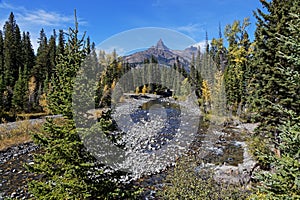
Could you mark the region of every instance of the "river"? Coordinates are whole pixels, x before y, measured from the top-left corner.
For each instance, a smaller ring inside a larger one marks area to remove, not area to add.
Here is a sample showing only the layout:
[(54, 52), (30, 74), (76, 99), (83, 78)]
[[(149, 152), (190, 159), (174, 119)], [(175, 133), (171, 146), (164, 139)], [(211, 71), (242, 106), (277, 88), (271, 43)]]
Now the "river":
[[(165, 170), (169, 169), (174, 166), (178, 157), (190, 154), (196, 155), (201, 163), (195, 170), (199, 170), (208, 165), (212, 166), (216, 172), (216, 178), (227, 179), (233, 182), (238, 182), (246, 178), (243, 173), (250, 170), (255, 164), (248, 154), (244, 135), (240, 133), (247, 131), (247, 127), (240, 124), (234, 126), (226, 127), (204, 121), (199, 110), (181, 102), (170, 98), (159, 98), (155, 97), (148, 98), (137, 96), (138, 97), (128, 99), (115, 107), (112, 116), (119, 126), (119, 130), (112, 134), (123, 135), (118, 142), (124, 144), (124, 148), (127, 152), (130, 151), (128, 158), (122, 165), (134, 166), (135, 171), (132, 171), (132, 181), (139, 184), (144, 188), (148, 188), (154, 185), (159, 187), (165, 176)], [(27, 173), (23, 166), (24, 163), (32, 163), (32, 153), (37, 151), (37, 147), (32, 143), (28, 143), (0, 152), (0, 200), (4, 197), (21, 198), (27, 198), (28, 194), (26, 191), (26, 180), (34, 178), (31, 174)], [(145, 189), (144, 195), (143, 199), (150, 199), (155, 197), (155, 190)], [(232, 177), (225, 173), (229, 170), (234, 170), (242, 174)]]

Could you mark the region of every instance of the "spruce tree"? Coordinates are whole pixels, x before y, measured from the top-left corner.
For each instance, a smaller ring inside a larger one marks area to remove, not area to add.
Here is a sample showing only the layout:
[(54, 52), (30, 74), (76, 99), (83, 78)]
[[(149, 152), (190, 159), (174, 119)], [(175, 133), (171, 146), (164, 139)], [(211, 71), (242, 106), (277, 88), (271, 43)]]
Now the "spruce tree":
[(31, 71), (35, 63), (35, 56), (34, 52), (30, 38), (30, 36), (29, 32), (23, 32), (22, 41), (22, 56), (23, 64), (24, 68), (26, 66), (29, 73), (31, 73)]
[(246, 75), (249, 63), (249, 60), (248, 60), (250, 52), (249, 50), (250, 46), (250, 43), (246, 29), (249, 25), (249, 19), (245, 18), (242, 24), (238, 21), (236, 21), (231, 25), (227, 25), (225, 31), (225, 35), (229, 44), (228, 51), (228, 63), (225, 72), (226, 93), (227, 93), (228, 104), (231, 110), (235, 112), (239, 109), (237, 108), (244, 106), (246, 102), (247, 90), (247, 82)]
[(3, 95), (4, 97), (3, 92), (5, 91), (5, 87), (3, 79), (3, 74), (0, 74), (0, 117), (2, 117), (4, 110), (4, 100)]
[(298, 32), (290, 30), (288, 24), (293, 24), (293, 16), (288, 13), (299, 14), (300, 6), (298, 1), (287, 0), (283, 1), (275, 0), (268, 2), (261, 0), (262, 5), (267, 8), (267, 14), (258, 9), (256, 13), (258, 24), (255, 34), (253, 61), (250, 66), (251, 75), (250, 84), (248, 90), (250, 91), (249, 100), (252, 112), (257, 115), (256, 119), (261, 122), (260, 126), (256, 133), (260, 138), (260, 141), (265, 144), (269, 150), (269, 155), (260, 156), (259, 151), (255, 154), (260, 157), (261, 165), (270, 166), (272, 154), (276, 154), (281, 155), (278, 151), (281, 131), (279, 127), (286, 121), (287, 116), (283, 113), (274, 108), (274, 104), (279, 105), (285, 109), (290, 110), (294, 112), (299, 113), (300, 106), (294, 103), (298, 101), (299, 95), (294, 95), (298, 92), (294, 87), (290, 87), (289, 69), (294, 69), (298, 73), (299, 69), (291, 64), (289, 59), (281, 55), (293, 55), (292, 48), (288, 45), (279, 37), (298, 38)]
[(191, 74), (190, 72), (191, 80), (192, 82), (195, 87), (196, 93), (199, 98), (201, 95), (201, 89), (203, 80), (201, 75), (202, 71), (202, 63), (201, 56), (203, 59), (203, 55), (202, 57), (201, 54), (200, 48), (198, 48), (196, 57), (194, 63), (192, 59), (191, 66)]
[(18, 75), (18, 70), (20, 67), (23, 71), (24, 67), (24, 61), (23, 48), (21, 32), (18, 25), (16, 25), (16, 28), (14, 34), (14, 40), (15, 54), (16, 64), (15, 68), (17, 68), (18, 69), (14, 70), (15, 80), (17, 79)]
[(4, 58), (3, 51), (3, 37), (1, 29), (0, 31), (0, 118), (2, 118), (3, 113), (4, 109), (3, 106), (4, 108), (3, 99), (4, 101), (3, 96), (3, 94), (5, 87), (3, 79), (4, 75), (3, 77), (4, 71), (4, 64), (3, 60), (4, 62), (3, 56)]
[(15, 84), (13, 92), (12, 104), (16, 112), (21, 112), (23, 110), (24, 106), (24, 93), (25, 95), (27, 91), (24, 91), (24, 85), (26, 81), (24, 80), (24, 76), (22, 71), (20, 67), (19, 69), (19, 75), (18, 79)]
[(59, 30), (58, 42), (57, 47), (57, 55), (64, 55), (65, 43), (64, 35), (64, 31), (63, 30)]
[(13, 87), (14, 85), (15, 80), (18, 76), (17, 77), (18, 68), (16, 68), (17, 64), (16, 56), (16, 52), (15, 33), (17, 25), (13, 13), (11, 13), (9, 17), (8, 21), (5, 22), (4, 29), (4, 45), (3, 43), (4, 49), (4, 53), (3, 51), (4, 59), (4, 82), (6, 86), (8, 86)]
[(3, 52), (4, 48), (4, 44), (2, 32), (0, 29), (0, 74), (3, 75), (4, 71), (4, 56)]
[(75, 29), (69, 29), (69, 36), (68, 41), (65, 48), (64, 55), (60, 54), (57, 59), (57, 64), (53, 71), (53, 75), (51, 80), (49, 98), (50, 103), (49, 107), (52, 112), (56, 114), (62, 114), (67, 117), (72, 118), (72, 106), (71, 108), (73, 85), (75, 76), (80, 67), (82, 62), (86, 55), (86, 50), (84, 46), (84, 38), (78, 39), (79, 30), (78, 32), (78, 25), (76, 21), (76, 25)]
[(45, 74), (49, 77), (51, 77), (52, 73), (53, 70), (56, 65), (57, 46), (56, 45), (56, 36), (57, 38), (55, 30), (53, 30), (53, 36), (52, 34), (49, 40), (48, 49), (49, 62), (49, 66), (47, 68), (47, 74)]
[(37, 50), (36, 62), (32, 70), (32, 76), (34, 76), (35, 80), (36, 87), (35, 88), (33, 100), (33, 108), (36, 110), (40, 110), (39, 106), (39, 99), (40, 97), (43, 93), (42, 88), (43, 90), (43, 84), (46, 77), (46, 76), (50, 70), (51, 63), (50, 65), (49, 47), (48, 40), (44, 30), (43, 28), (40, 32), (40, 36), (38, 40), (39, 46)]
[[(281, 118), (277, 124), (273, 124), (273, 130), (279, 131), (278, 132), (276, 143), (276, 152), (265, 155), (263, 152), (256, 152), (261, 159), (267, 156), (271, 164), (272, 170), (270, 171), (256, 174), (256, 178), (262, 183), (259, 187), (257, 193), (253, 195), (253, 198), (278, 199), (300, 199), (300, 182), (299, 178), (300, 158), (299, 148), (300, 142), (300, 99), (299, 95), (300, 91), (300, 58), (299, 54), (300, 46), (300, 40), (298, 34), (300, 30), (300, 16), (299, 9), (300, 1), (293, 1), (290, 8), (291, 13), (287, 14), (290, 16), (284, 16), (290, 19), (287, 23), (287, 27), (284, 27), (289, 31), (288, 35), (283, 34), (284, 32), (276, 34), (278, 40), (282, 45), (281, 50), (286, 49), (285, 51), (281, 51), (277, 53), (278, 59), (286, 61), (285, 65), (277, 65), (273, 67), (281, 73), (280, 89), (285, 91), (285, 96), (281, 96), (283, 93), (277, 93), (277, 102), (273, 103), (268, 107), (269, 111), (273, 111), (273, 116), (276, 121), (278, 116)], [(258, 133), (270, 127), (263, 123), (263, 127), (261, 127)], [(272, 112), (268, 114), (272, 117)]]
[(43, 28), (40, 32), (40, 36), (38, 40), (39, 46), (37, 50), (37, 54), (36, 63), (33, 69), (33, 71), (32, 73), (35, 77), (37, 80), (39, 86), (43, 81), (48, 73), (48, 67), (50, 63), (50, 61), (48, 51), (48, 40), (44, 30)]
[(13, 93), (13, 89), (16, 81), (18, 77), (19, 68), (22, 68), (22, 61), (21, 52), (22, 50), (20, 30), (17, 24), (16, 23), (15, 18), (13, 13), (11, 13), (8, 19), (9, 20), (5, 22), (4, 29), (3, 54), (3, 77), (4, 85), (6, 86), (6, 90), (4, 93), (3, 97), (5, 100), (5, 110), (8, 111), (11, 109), (11, 102)]
[[(42, 179), (38, 181), (31, 181), (29, 188), (35, 198), (54, 199), (104, 199), (121, 198), (121, 195), (126, 195), (120, 189), (116, 183), (112, 182), (109, 178), (114, 178), (113, 174), (108, 174), (104, 173), (105, 166), (97, 161), (86, 149), (78, 132), (86, 132), (87, 136), (94, 132), (92, 129), (98, 133), (102, 130), (103, 122), (109, 127), (110, 125), (106, 122), (104, 118), (92, 128), (84, 126), (80, 128), (76, 127), (73, 117), (72, 104), (72, 96), (74, 89), (74, 79), (77, 72), (82, 74), (82, 70), (79, 70), (83, 63), (84, 67), (83, 72), (93, 72), (93, 69), (84, 69), (93, 66), (88, 65), (84, 65), (83, 60), (86, 58), (86, 48), (84, 45), (84, 36), (80, 40), (78, 37), (78, 25), (75, 12), (75, 29), (69, 28), (68, 41), (66, 45), (64, 55), (59, 55), (52, 79), (49, 97), (49, 107), (53, 113), (62, 114), (63, 118), (58, 121), (50, 120), (46, 123), (45, 128), (46, 134), (38, 134), (34, 135), (35, 142), (41, 145), (45, 153), (35, 156), (34, 165), (27, 166), (29, 170), (42, 175)], [(75, 89), (81, 90), (85, 86), (82, 84), (78, 84)], [(78, 82), (82, 83), (89, 80), (85, 78)], [(85, 93), (80, 93), (84, 99)], [(87, 93), (88, 98), (93, 94)], [(93, 73), (89, 75), (97, 75)]]
[(90, 54), (91, 52), (91, 48), (90, 37), (87, 37), (86, 43), (86, 47), (87, 51), (86, 49), (87, 52), (85, 53)]

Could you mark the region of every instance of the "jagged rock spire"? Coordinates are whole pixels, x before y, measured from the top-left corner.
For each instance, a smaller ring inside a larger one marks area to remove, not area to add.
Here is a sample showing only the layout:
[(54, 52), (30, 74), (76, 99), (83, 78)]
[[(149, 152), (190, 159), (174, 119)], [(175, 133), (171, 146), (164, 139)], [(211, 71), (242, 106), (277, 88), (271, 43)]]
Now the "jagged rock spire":
[(169, 49), (163, 42), (161, 38), (157, 43), (155, 47), (158, 49), (166, 50), (170, 50)]

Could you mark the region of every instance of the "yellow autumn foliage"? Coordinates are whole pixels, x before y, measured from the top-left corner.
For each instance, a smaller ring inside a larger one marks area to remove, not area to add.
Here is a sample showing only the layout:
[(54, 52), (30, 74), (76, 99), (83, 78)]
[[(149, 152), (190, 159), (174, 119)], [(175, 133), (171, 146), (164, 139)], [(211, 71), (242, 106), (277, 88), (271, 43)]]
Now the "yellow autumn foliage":
[(147, 89), (148, 90), (146, 85), (144, 85), (142, 89), (142, 94), (143, 94), (147, 93)]
[(137, 86), (135, 90), (135, 94), (139, 94), (139, 87)]
[(203, 80), (202, 85), (202, 89), (201, 87), (202, 91), (202, 95), (204, 102), (205, 103), (209, 103), (211, 99), (211, 93), (208, 82), (207, 80)]

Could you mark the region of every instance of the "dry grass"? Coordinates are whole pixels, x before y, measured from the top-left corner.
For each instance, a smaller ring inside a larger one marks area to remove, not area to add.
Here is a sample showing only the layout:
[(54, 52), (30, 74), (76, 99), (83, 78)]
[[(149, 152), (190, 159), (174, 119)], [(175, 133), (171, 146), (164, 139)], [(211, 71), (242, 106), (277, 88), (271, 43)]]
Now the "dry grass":
[(32, 123), (28, 120), (23, 120), (25, 121), (20, 121), (16, 123), (16, 127), (12, 128), (3, 127), (0, 127), (0, 150), (3, 150), (11, 146), (31, 141), (31, 133), (37, 133), (42, 131), (43, 122), (36, 123)]
[[(39, 133), (46, 134), (46, 133), (43, 129), (44, 122), (46, 122), (46, 120), (40, 119), (33, 122), (27, 119), (28, 120), (18, 121), (15, 124), (17, 125), (10, 129), (11, 125), (10, 127), (11, 124), (7, 124), (7, 126), (2, 126), (2, 124), (0, 124), (0, 151), (7, 149), (9, 147), (20, 144), (32, 141), (32, 134)], [(61, 117), (53, 119), (53, 122), (59, 125), (62, 125), (66, 123), (66, 122), (63, 117)]]
[(23, 113), (17, 114), (17, 118), (20, 119), (29, 119), (38, 118), (49, 115), (49, 114), (42, 112), (44, 113)]

